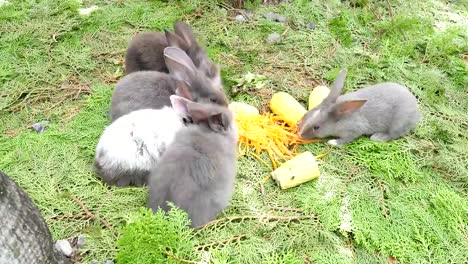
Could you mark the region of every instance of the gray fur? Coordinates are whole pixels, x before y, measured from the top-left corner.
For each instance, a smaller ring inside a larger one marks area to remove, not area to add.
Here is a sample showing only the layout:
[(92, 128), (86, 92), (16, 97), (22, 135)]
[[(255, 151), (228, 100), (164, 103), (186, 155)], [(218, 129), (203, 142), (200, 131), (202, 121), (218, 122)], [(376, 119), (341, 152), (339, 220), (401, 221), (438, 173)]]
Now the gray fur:
[(190, 58), (181, 49), (173, 47), (167, 47), (164, 52), (164, 58), (171, 74), (152, 71), (138, 71), (125, 76), (117, 84), (112, 97), (110, 118), (113, 122), (118, 118), (133, 111), (143, 109), (159, 109), (165, 106), (170, 106), (169, 96), (177, 93), (183, 94), (191, 100), (198, 102), (213, 102), (220, 105), (227, 106), (229, 101), (223, 91), (213, 86), (212, 82), (196, 68)]
[(175, 33), (165, 30), (165, 32), (146, 32), (140, 33), (133, 37), (126, 52), (125, 63), (126, 75), (138, 71), (156, 71), (168, 73), (170, 70), (166, 67), (163, 55), (164, 49), (169, 46), (177, 47), (183, 50), (190, 58), (199, 70), (212, 82), (215, 87), (222, 89), (222, 84), (219, 67), (209, 59), (205, 49), (198, 44), (191, 28), (185, 22), (176, 22), (174, 25)]
[(0, 171), (0, 263), (17, 264), (21, 264), (25, 263), (32, 264), (36, 263), (40, 264), (69, 263), (68, 259), (60, 255), (54, 248), (52, 237), (49, 231), (48, 227), (39, 210), (29, 197), (25, 191), (5, 174)]
[(175, 47), (167, 47), (164, 51), (164, 56), (166, 64), (172, 77), (186, 86), (192, 96), (190, 99), (196, 102), (210, 102), (224, 106), (228, 106), (228, 100), (222, 88), (217, 87), (197, 69), (187, 54), (180, 49)]
[(147, 184), (147, 179), (150, 172), (151, 171), (140, 168), (129, 168), (121, 164), (117, 164), (113, 166), (107, 166), (105, 169), (100, 158), (105, 155), (105, 150), (101, 150), (96, 154), (96, 159), (94, 165), (97, 174), (109, 185), (113, 185), (118, 187), (135, 186), (143, 186)]
[(164, 63), (163, 54), (164, 48), (168, 46), (168, 43), (165, 34), (158, 32), (142, 32), (133, 37), (126, 52), (125, 59), (125, 70), (127, 74), (138, 71), (150, 71), (168, 72), (168, 70)]
[(171, 106), (169, 96), (175, 94), (177, 86), (176, 81), (172, 78), (168, 74), (154, 71), (139, 71), (127, 75), (120, 80), (115, 87), (111, 101), (111, 107), (110, 118), (113, 121), (122, 116), (134, 111), (144, 109), (160, 109), (165, 106)]
[(191, 220), (191, 227), (198, 227), (214, 219), (220, 211), (227, 207), (234, 189), (234, 181), (236, 173), (236, 149), (237, 133), (231, 112), (226, 108), (211, 104), (199, 104), (187, 101), (172, 95), (173, 106), (176, 111), (182, 112), (186, 111), (188, 116), (192, 119), (194, 124), (184, 128), (177, 133), (174, 141), (169, 147), (151, 173), (149, 180), (149, 186), (148, 207), (155, 211), (160, 207), (166, 211), (171, 210), (166, 202), (172, 202), (178, 207), (187, 212)]
[(298, 122), (299, 134), (305, 139), (332, 137), (336, 137), (338, 139), (328, 141), (329, 143), (342, 146), (363, 135), (371, 135), (370, 139), (376, 141), (387, 141), (399, 138), (409, 133), (417, 124), (421, 117), (415, 96), (405, 87), (396, 83), (387, 82), (374, 85), (349, 93), (340, 96), (346, 74), (345, 68), (339, 74), (332, 86), (332, 90), (329, 95), (320, 105), (306, 113), (302, 119)]

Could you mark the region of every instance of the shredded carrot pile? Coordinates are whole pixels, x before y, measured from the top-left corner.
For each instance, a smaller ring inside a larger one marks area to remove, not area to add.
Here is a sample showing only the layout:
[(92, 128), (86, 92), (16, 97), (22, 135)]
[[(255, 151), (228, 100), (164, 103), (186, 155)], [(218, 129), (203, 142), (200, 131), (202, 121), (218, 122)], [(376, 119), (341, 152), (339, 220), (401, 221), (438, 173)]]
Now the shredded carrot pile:
[[(236, 113), (235, 119), (238, 129), (239, 139), (239, 155), (243, 155), (250, 154), (272, 170), (276, 169), (283, 161), (288, 160), (297, 154), (297, 147), (299, 144), (316, 142), (319, 140), (302, 140), (296, 133), (296, 128), (290, 127), (286, 124), (277, 116), (271, 113), (265, 113), (261, 115), (254, 115), (250, 114)], [(271, 161), (271, 166), (257, 155), (264, 151), (266, 151)]]

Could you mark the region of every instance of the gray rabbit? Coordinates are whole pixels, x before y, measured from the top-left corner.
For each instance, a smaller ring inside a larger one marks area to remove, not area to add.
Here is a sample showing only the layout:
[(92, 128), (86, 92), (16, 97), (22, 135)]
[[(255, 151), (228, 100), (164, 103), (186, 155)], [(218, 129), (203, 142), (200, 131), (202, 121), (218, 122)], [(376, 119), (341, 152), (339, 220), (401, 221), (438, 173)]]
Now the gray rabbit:
[(166, 202), (171, 202), (188, 213), (192, 227), (197, 227), (213, 220), (220, 211), (227, 207), (233, 193), (236, 170), (237, 147), (236, 149), (237, 133), (232, 114), (229, 109), (213, 104), (203, 104), (192, 102), (181, 97), (173, 95), (171, 101), (175, 111), (191, 118), (193, 124), (185, 127), (177, 132), (174, 141), (163, 155), (149, 177), (149, 186), (148, 207), (155, 211), (160, 207), (167, 212), (170, 208)]
[(52, 238), (47, 225), (39, 210), (24, 190), (5, 174), (0, 171), (0, 263), (16, 264), (31, 263), (51, 264), (64, 263), (69, 263), (69, 260), (54, 249)]
[(303, 117), (298, 123), (298, 133), (303, 139), (322, 138), (331, 136), (338, 137), (327, 142), (340, 147), (363, 135), (370, 135), (371, 140), (383, 142), (399, 138), (409, 133), (417, 124), (421, 117), (415, 96), (405, 87), (395, 83), (382, 83), (374, 85), (349, 93), (340, 96), (347, 73), (347, 69), (343, 69), (339, 73), (332, 86), (331, 92), (320, 105), (309, 111)]
[(118, 82), (112, 95), (110, 117), (112, 121), (133, 111), (144, 109), (159, 109), (165, 106), (171, 106), (169, 95), (178, 94), (196, 102), (212, 102), (224, 106), (228, 106), (228, 100), (223, 90), (218, 87), (213, 86), (213, 83), (201, 72), (196, 68), (192, 61), (184, 51), (175, 47), (168, 47), (164, 49), (164, 58), (170, 74), (154, 71), (139, 71), (127, 75)]
[(160, 32), (145, 32), (137, 34), (131, 41), (127, 50), (125, 58), (125, 65), (126, 75), (138, 71), (150, 71), (169, 72), (164, 60), (164, 49), (169, 46), (177, 47), (183, 50), (190, 58), (198, 69), (205, 74), (208, 79), (212, 82), (213, 86), (221, 88), (222, 87), (219, 67), (210, 61), (204, 48), (199, 45), (190, 26), (188, 24), (179, 21), (174, 24), (175, 34), (166, 29), (164, 33)]

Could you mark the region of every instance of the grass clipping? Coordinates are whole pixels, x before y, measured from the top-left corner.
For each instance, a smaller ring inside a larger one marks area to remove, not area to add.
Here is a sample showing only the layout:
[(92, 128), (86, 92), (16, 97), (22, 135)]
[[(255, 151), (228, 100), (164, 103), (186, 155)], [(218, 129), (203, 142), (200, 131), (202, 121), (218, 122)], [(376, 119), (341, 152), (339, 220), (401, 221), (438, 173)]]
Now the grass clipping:
[[(317, 142), (320, 140), (305, 140), (300, 138), (297, 134), (297, 129), (294, 122), (290, 122), (292, 116), (287, 114), (301, 112), (303, 109), (297, 109), (299, 103), (290, 103), (287, 100), (295, 99), (284, 93), (278, 93), (273, 96), (271, 104), (271, 108), (274, 113), (267, 112), (262, 114), (254, 107), (247, 104), (235, 102), (231, 103), (230, 107), (235, 114), (235, 120), (238, 130), (238, 136), (239, 156), (250, 155), (254, 157), (275, 173), (288, 173), (280, 166), (287, 161), (294, 159), (298, 154), (297, 147), (301, 144)], [(305, 181), (302, 175), (290, 175), (290, 177), (275, 177), (281, 188), (284, 189), (293, 187)], [(271, 162), (268, 162), (261, 158), (259, 154), (266, 151)], [(312, 175), (305, 175), (306, 178), (310, 179), (318, 177), (317, 172)], [(307, 155), (308, 159), (313, 159), (313, 164), (318, 165), (315, 161), (315, 157)], [(266, 182), (272, 175), (268, 175), (262, 182)], [(288, 178), (288, 182), (283, 182), (279, 179), (285, 179)], [(277, 109), (280, 104), (282, 109)], [(287, 109), (288, 107), (294, 108), (296, 109)], [(313, 171), (318, 172), (318, 169)]]

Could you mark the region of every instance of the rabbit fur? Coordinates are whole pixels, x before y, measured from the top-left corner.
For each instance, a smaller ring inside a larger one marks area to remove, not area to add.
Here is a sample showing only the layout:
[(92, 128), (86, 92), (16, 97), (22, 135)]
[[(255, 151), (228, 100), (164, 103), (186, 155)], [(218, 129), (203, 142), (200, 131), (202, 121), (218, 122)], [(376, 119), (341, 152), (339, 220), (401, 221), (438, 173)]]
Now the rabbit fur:
[(0, 171), (0, 263), (16, 264), (31, 263), (44, 263), (57, 264), (72, 263), (56, 249), (55, 249), (51, 234), (45, 220), (37, 207), (25, 191), (5, 173)]
[(166, 106), (161, 109), (146, 109), (134, 111), (121, 117), (106, 128), (100, 138), (96, 148), (95, 166), (97, 173), (107, 184), (121, 187), (130, 185), (141, 186), (147, 184), (147, 177), (151, 169), (167, 148), (173, 141), (176, 133), (184, 126), (184, 118), (178, 115), (172, 108)]
[(222, 82), (219, 67), (209, 59), (205, 49), (199, 45), (195, 38), (193, 31), (189, 25), (183, 22), (179, 21), (174, 24), (174, 33), (166, 29), (162, 32), (144, 32), (136, 34), (131, 40), (125, 56), (125, 68), (126, 74), (138, 71), (156, 71), (168, 73), (170, 71), (166, 66), (163, 53), (165, 48), (169, 46), (180, 48), (188, 55), (198, 69), (211, 81), (213, 86), (222, 89)]
[(349, 93), (340, 96), (348, 70), (342, 69), (339, 73), (332, 86), (331, 92), (325, 100), (319, 105), (306, 113), (298, 123), (298, 134), (305, 139), (332, 137), (338, 138), (331, 140), (327, 143), (338, 146), (342, 146), (363, 135), (371, 135), (370, 140), (383, 142), (396, 139), (409, 133), (417, 124), (421, 117), (415, 96), (405, 87), (396, 83), (387, 82), (374, 85)]
[(233, 192), (236, 167), (237, 150), (236, 146), (237, 138), (237, 130), (233, 121), (232, 113), (227, 108), (212, 104), (202, 104), (191, 102), (181, 97), (173, 95), (171, 99), (174, 109), (185, 114), (192, 119), (193, 124), (187, 126), (177, 132), (173, 143), (166, 151), (159, 161), (157, 166), (152, 170), (149, 180), (149, 186), (148, 207), (155, 211), (161, 208), (165, 211), (170, 210), (168, 201), (187, 212), (191, 221), (191, 227), (197, 227), (213, 220), (220, 211), (227, 207)]
[(159, 109), (165, 106), (171, 106), (169, 96), (177, 93), (182, 96), (187, 97), (191, 100), (199, 102), (213, 102), (224, 106), (228, 106), (228, 100), (223, 90), (214, 87), (207, 77), (198, 70), (185, 52), (178, 48), (172, 47), (167, 47), (164, 52), (164, 57), (170, 72), (169, 74), (155, 71), (140, 71), (129, 74), (122, 78), (117, 84), (113, 93), (111, 101), (110, 119), (114, 121), (118, 118), (133, 111), (148, 108), (155, 109)]

